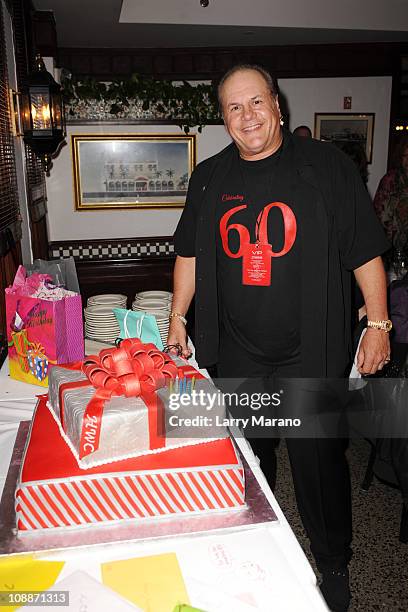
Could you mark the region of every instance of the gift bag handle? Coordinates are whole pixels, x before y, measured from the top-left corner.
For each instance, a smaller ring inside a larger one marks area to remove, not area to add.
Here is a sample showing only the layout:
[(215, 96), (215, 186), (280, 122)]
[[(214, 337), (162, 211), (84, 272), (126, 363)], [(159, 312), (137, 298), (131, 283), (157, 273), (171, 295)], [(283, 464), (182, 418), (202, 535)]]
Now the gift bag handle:
[[(143, 321), (145, 317), (146, 313), (142, 312), (141, 315), (140, 319), (136, 322), (136, 328), (137, 338), (141, 338), (142, 329), (143, 325)], [(129, 315), (132, 311), (128, 310), (125, 315), (123, 322), (125, 335), (125, 338), (129, 338), (131, 337), (127, 326), (127, 319)]]
[(141, 338), (142, 334), (143, 321), (146, 315), (147, 314), (143, 312), (141, 317), (140, 318), (136, 323), (137, 335), (138, 338)]

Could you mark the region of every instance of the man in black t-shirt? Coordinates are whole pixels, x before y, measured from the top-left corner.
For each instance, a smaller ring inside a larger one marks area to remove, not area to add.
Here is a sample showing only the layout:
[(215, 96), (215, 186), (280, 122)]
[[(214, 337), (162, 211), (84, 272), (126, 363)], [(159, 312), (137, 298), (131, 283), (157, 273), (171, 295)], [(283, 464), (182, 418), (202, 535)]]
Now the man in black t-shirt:
[[(219, 83), (219, 97), (225, 125), (233, 141), (227, 149), (199, 165), (191, 177), (186, 205), (175, 235), (176, 262), (174, 276), (174, 294), (168, 343), (181, 345), (185, 357), (189, 356), (185, 327), (185, 316), (194, 294), (196, 303), (196, 356), (201, 368), (216, 364), (219, 377), (262, 377), (266, 376), (326, 378), (344, 376), (350, 357), (350, 274), (352, 270), (364, 295), (370, 327), (361, 342), (357, 363), (361, 374), (371, 374), (382, 368), (389, 358), (388, 320), (385, 277), (380, 254), (389, 248), (361, 181), (351, 163), (343, 154), (327, 144), (295, 137), (283, 130), (276, 90), (271, 76), (261, 68), (243, 65), (231, 69)], [(351, 556), (351, 515), (350, 486), (343, 441), (338, 439), (287, 439), (298, 507), (319, 568), (323, 575), (322, 591), (332, 610), (347, 610), (350, 597), (347, 566)], [(270, 483), (274, 484), (274, 455), (271, 440), (253, 444)]]

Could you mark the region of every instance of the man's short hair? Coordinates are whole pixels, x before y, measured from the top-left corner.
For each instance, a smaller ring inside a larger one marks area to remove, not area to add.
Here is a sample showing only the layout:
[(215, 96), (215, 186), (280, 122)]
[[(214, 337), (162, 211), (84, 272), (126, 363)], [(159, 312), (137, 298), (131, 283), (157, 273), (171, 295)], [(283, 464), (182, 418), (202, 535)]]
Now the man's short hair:
[(228, 78), (234, 75), (235, 73), (243, 71), (253, 71), (257, 72), (261, 75), (265, 82), (269, 90), (274, 97), (278, 94), (278, 89), (276, 81), (266, 69), (261, 66), (254, 64), (237, 64), (228, 70), (222, 77), (218, 84), (217, 91), (218, 102), (221, 110), (222, 110), (222, 100), (221, 95), (223, 87)]

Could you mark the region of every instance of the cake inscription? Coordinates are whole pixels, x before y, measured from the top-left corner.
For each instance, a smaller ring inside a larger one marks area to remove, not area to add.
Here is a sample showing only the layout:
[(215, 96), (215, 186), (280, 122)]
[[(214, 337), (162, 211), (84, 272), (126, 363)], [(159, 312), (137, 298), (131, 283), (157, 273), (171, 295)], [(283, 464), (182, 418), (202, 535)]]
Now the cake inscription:
[(95, 452), (95, 442), (97, 431), (97, 424), (98, 420), (96, 416), (86, 415), (86, 419), (84, 424), (86, 432), (84, 437), (85, 441), (84, 447), (84, 451)]

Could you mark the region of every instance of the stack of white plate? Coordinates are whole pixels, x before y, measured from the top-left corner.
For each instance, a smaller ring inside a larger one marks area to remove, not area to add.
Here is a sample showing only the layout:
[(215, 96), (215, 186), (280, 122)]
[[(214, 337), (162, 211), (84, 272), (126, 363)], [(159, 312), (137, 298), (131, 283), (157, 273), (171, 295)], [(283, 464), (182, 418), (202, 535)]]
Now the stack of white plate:
[(111, 305), (114, 307), (126, 308), (127, 296), (120, 294), (100, 294), (98, 295), (92, 296), (88, 299), (87, 304), (88, 306), (95, 305)]
[(173, 295), (171, 292), (162, 290), (150, 290), (148, 291), (144, 291), (136, 293), (134, 301), (147, 300), (159, 300), (164, 302), (171, 303)]
[(126, 302), (123, 306), (120, 304), (93, 304), (89, 305), (84, 309), (85, 317), (85, 337), (89, 339), (110, 343), (114, 343), (120, 334), (120, 330), (119, 325), (112, 309), (116, 307), (126, 307)]
[(142, 311), (155, 316), (163, 344), (166, 345), (169, 327), (169, 314), (171, 309), (172, 293), (165, 291), (155, 290), (157, 291), (145, 291), (137, 293), (132, 305), (132, 309), (136, 311)]

